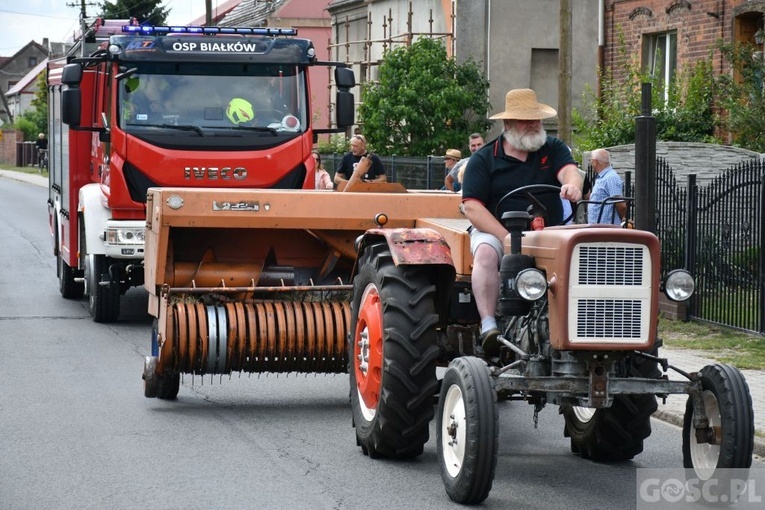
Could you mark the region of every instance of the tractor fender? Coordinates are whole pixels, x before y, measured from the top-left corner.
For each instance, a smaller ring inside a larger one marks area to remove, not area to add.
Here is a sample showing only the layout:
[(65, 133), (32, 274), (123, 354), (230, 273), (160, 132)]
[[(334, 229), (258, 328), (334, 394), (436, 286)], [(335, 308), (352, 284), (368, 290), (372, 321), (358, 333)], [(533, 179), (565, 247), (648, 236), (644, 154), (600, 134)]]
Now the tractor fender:
[(356, 276), (359, 269), (358, 264), (367, 246), (385, 241), (392, 255), (393, 263), (397, 266), (413, 265), (424, 266), (432, 266), (433, 282), (437, 288), (437, 309), (441, 318), (445, 319), (448, 309), (450, 290), (455, 280), (456, 272), (451, 254), (450, 248), (444, 237), (435, 230), (427, 228), (395, 228), (391, 229), (369, 229), (355, 241), (357, 254), (353, 269), (352, 278)]
[[(92, 183), (82, 186), (79, 192), (78, 207), (78, 213), (81, 217), (83, 222), (82, 228), (84, 232), (86, 246), (88, 254), (106, 254), (106, 251), (103, 238), (108, 221), (111, 217), (111, 211), (102, 205), (103, 195), (100, 184)], [(80, 246), (83, 246), (83, 239), (80, 237)]]

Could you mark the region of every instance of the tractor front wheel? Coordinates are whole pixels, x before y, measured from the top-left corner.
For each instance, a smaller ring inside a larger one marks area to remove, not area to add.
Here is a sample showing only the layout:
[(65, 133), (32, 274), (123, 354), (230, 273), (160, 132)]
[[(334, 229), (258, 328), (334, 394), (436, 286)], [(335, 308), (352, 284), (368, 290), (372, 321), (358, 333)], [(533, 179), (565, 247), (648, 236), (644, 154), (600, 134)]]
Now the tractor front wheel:
[(453, 501), (463, 504), (478, 504), (486, 499), (492, 487), (497, 460), (498, 444), (498, 418), (497, 397), (486, 365), (476, 357), (461, 357), (452, 361), (444, 376), (440, 393), (437, 417), (437, 448), (442, 479), (448, 495)]
[(357, 443), (369, 457), (412, 458), (422, 454), (424, 445), (429, 440), (429, 423), (434, 415), (433, 396), (438, 386), (435, 364), (439, 352), (436, 342), (436, 326), (438, 319), (435, 309), (435, 285), (430, 281), (428, 268), (420, 266), (396, 266), (387, 245), (382, 243), (367, 247), (359, 265), (360, 269), (354, 283), (348, 353), (350, 364), (350, 392), (354, 426), (356, 430)]
[(754, 415), (751, 397), (748, 386), (741, 372), (734, 367), (722, 364), (704, 366), (700, 372), (702, 393), (701, 398), (709, 425), (704, 440), (699, 440), (692, 424), (696, 414), (691, 397), (687, 401), (683, 430), (683, 462), (685, 468), (693, 469), (700, 479), (707, 480), (714, 476), (718, 476), (718, 470), (735, 469), (746, 469), (751, 467), (754, 438)]

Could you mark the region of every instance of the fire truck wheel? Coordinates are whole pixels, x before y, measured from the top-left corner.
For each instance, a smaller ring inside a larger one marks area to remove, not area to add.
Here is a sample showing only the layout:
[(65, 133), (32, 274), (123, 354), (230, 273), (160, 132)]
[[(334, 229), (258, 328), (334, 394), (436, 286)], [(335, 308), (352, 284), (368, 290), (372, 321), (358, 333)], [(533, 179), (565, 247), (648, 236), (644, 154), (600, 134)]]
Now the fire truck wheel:
[[(629, 460), (643, 451), (643, 442), (651, 433), (650, 417), (657, 409), (656, 397), (652, 394), (614, 395), (612, 406), (608, 408), (593, 409), (567, 405), (560, 407), (565, 419), (564, 435), (570, 438), (572, 452), (580, 455), (584, 458), (604, 462)], [(625, 372), (634, 377), (658, 378), (661, 374), (656, 361), (635, 356), (623, 364), (620, 371)], [(654, 349), (651, 353), (655, 355), (658, 350)]]
[(357, 440), (364, 454), (374, 458), (381, 457), (402, 459), (415, 457), (422, 454), (424, 445), (429, 439), (429, 423), (434, 414), (433, 396), (438, 385), (435, 364), (439, 352), (436, 342), (436, 326), (438, 319), (435, 309), (435, 286), (429, 279), (427, 267), (395, 266), (390, 251), (385, 243), (368, 246), (359, 264), (360, 269), (354, 283), (348, 351), (350, 363), (351, 404)]
[(447, 493), (453, 501), (463, 504), (478, 504), (487, 498), (492, 487), (497, 460), (499, 427), (496, 395), (486, 365), (476, 357), (461, 357), (452, 361), (444, 376), (437, 413), (437, 447), (441, 476)]
[[(108, 270), (109, 263), (105, 255), (86, 254), (85, 271), (86, 291), (89, 298), (89, 311), (94, 321), (101, 323), (108, 323), (116, 321), (119, 315), (119, 311), (121, 290), (118, 282), (111, 283)], [(110, 283), (102, 286), (101, 282)]]
[(59, 289), (63, 298), (68, 299), (78, 299), (82, 297), (84, 292), (84, 283), (75, 281), (74, 270), (59, 255), (58, 260), (58, 267)]
[[(682, 445), (684, 467), (694, 470), (699, 480), (708, 480), (714, 476), (718, 481), (716, 488), (722, 490), (729, 490), (737, 485), (720, 482), (719, 477), (729, 477), (736, 474), (724, 470), (731, 468), (747, 469), (751, 466), (754, 436), (754, 416), (749, 388), (740, 370), (722, 363), (703, 367), (700, 372), (702, 392), (701, 396), (710, 429), (706, 437), (712, 441), (700, 442), (693, 427), (693, 421), (695, 413), (691, 397), (687, 402), (683, 428)], [(733, 503), (739, 494), (728, 494), (721, 501)]]

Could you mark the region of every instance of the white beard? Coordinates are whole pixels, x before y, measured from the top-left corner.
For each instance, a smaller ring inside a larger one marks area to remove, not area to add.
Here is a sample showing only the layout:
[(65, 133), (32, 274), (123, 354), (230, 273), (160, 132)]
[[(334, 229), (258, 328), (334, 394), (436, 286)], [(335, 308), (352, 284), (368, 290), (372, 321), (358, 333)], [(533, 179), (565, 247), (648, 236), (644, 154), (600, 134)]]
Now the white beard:
[(546, 141), (546, 131), (540, 126), (538, 131), (531, 133), (523, 133), (518, 130), (517, 126), (512, 126), (510, 129), (506, 130), (503, 136), (510, 145), (517, 150), (527, 152), (536, 152), (543, 146)]

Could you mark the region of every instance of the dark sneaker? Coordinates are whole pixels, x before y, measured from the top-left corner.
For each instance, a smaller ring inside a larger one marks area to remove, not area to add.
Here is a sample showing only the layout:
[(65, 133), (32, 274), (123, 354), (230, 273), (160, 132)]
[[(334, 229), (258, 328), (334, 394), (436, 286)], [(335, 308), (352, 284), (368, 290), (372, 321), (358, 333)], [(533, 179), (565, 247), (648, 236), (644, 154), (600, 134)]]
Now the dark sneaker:
[(492, 328), (482, 333), (480, 337), (482, 347), (486, 355), (490, 356), (494, 356), (499, 354), (500, 348), (500, 343), (498, 340), (500, 333), (497, 328)]

